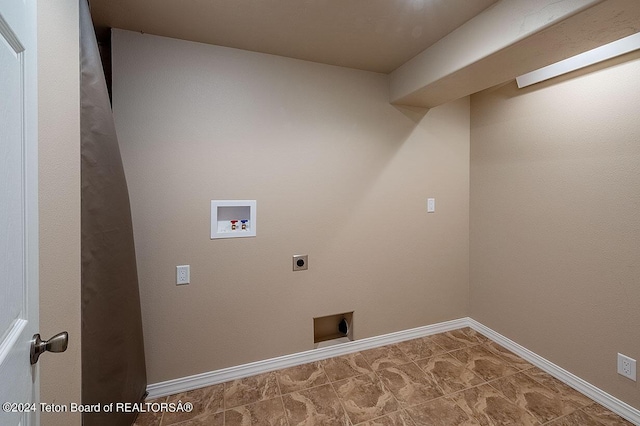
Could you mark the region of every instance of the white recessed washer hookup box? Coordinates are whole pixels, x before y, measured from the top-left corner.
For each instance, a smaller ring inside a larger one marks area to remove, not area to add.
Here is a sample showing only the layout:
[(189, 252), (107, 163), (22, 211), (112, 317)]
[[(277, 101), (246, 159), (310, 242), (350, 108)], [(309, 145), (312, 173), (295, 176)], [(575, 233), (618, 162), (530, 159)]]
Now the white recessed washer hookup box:
[(249, 237), (256, 237), (256, 200), (211, 200), (211, 239)]

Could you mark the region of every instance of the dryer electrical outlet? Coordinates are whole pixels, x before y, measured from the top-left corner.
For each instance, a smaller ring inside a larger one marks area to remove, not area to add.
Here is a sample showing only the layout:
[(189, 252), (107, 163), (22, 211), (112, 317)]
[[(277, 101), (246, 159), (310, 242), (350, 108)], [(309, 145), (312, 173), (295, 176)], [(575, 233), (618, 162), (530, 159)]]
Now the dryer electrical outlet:
[(298, 271), (307, 270), (308, 268), (308, 255), (294, 255), (293, 258), (293, 271)]

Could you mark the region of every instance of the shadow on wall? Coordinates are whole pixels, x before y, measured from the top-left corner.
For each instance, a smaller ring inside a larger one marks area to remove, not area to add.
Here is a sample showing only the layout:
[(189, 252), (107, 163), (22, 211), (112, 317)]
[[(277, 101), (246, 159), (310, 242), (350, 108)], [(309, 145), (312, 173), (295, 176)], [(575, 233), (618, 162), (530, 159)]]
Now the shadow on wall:
[(410, 106), (394, 105), (395, 108), (402, 113), (416, 124), (420, 123), (420, 122), (429, 111), (429, 108), (414, 107)]

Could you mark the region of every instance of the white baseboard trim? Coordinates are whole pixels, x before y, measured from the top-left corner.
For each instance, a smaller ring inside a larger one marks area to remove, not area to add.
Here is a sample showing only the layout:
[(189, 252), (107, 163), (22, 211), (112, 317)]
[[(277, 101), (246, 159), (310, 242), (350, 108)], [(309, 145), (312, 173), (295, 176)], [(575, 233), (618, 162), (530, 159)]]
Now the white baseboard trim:
[(166, 396), (272, 371), (360, 351), (466, 327), (470, 327), (513, 352), (537, 367), (592, 399), (617, 414), (636, 425), (640, 425), (640, 411), (591, 384), (471, 318), (466, 317), (454, 320), (348, 342), (338, 345), (315, 349), (227, 368), (148, 385), (147, 390), (149, 399)]
[(468, 322), (468, 326), (518, 355), (532, 364), (585, 395), (617, 414), (636, 425), (640, 425), (640, 410), (637, 409), (607, 393), (597, 387), (531, 351), (471, 318), (467, 318)]
[(320, 348), (236, 366), (148, 385), (147, 387), (148, 399), (151, 399), (184, 392), (195, 389), (285, 368), (373, 348), (465, 327), (469, 326), (468, 317), (430, 325), (348, 342), (338, 345)]

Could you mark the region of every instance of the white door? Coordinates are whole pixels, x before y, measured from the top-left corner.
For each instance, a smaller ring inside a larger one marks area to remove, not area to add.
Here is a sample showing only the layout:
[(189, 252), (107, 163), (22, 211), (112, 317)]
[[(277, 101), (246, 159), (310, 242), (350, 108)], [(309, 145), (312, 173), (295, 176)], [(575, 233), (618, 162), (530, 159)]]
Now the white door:
[(38, 368), (30, 366), (30, 342), (38, 327), (38, 259), (37, 178), (37, 123), (36, 0), (0, 0), (0, 405), (0, 425), (36, 425), (39, 417), (33, 410), (38, 408)]

